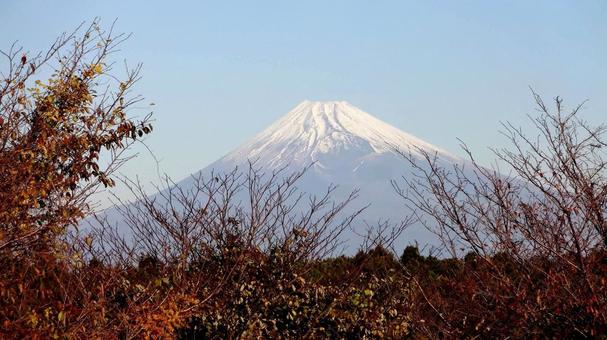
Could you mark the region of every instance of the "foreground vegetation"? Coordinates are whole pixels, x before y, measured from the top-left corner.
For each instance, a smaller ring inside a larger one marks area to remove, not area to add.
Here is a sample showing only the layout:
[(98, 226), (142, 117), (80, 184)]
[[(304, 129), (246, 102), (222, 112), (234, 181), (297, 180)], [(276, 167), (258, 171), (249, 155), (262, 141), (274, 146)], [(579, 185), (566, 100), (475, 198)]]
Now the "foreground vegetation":
[[(356, 195), (337, 203), (331, 202), (331, 187), (324, 196), (309, 200), (295, 188), (299, 174), (261, 174), (252, 167), (245, 171), (193, 179), (193, 189), (187, 191), (174, 187), (168, 179), (159, 195), (149, 197), (138, 183), (125, 180), (139, 203), (118, 206), (122, 228), (127, 227), (131, 236), (126, 240), (113, 222), (93, 214), (89, 198), (99, 186), (114, 186), (113, 172), (128, 159), (124, 151), (153, 130), (146, 115), (138, 122), (126, 114), (140, 98), (129, 95), (140, 69), (127, 70), (122, 81), (111, 75), (113, 64), (108, 60), (124, 37), (100, 30), (95, 24), (59, 38), (46, 54), (31, 57), (14, 48), (5, 53), (9, 65), (0, 84), (0, 336), (4, 338), (142, 338), (151, 337), (204, 338), (323, 338), (604, 337), (607, 332), (607, 187), (604, 128), (590, 126), (577, 118), (578, 108), (565, 112), (558, 97), (552, 110), (536, 95), (540, 116), (534, 120), (539, 137), (528, 137), (511, 125), (503, 126), (514, 147), (495, 152), (514, 174), (511, 178), (477, 165), (472, 157), (466, 168), (441, 169), (431, 154), (421, 163), (402, 151), (418, 174), (414, 179), (394, 182), (395, 189), (403, 196), (403, 205), (419, 213), (420, 220), (442, 240), (443, 246), (433, 257), (412, 246), (397, 252), (390, 245), (407, 224), (394, 227), (378, 226), (357, 255), (334, 257), (342, 232), (351, 227), (357, 212), (346, 217), (343, 210)], [(36, 81), (35, 76), (51, 69), (48, 81)], [(244, 193), (248, 205), (237, 203)], [(305, 214), (294, 212), (305, 203)]]

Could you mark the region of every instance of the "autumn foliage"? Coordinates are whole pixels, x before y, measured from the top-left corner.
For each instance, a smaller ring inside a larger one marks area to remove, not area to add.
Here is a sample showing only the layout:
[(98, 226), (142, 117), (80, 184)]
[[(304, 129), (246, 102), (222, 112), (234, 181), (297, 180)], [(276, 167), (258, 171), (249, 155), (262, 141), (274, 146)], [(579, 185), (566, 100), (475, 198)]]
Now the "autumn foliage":
[(102, 30), (96, 23), (60, 37), (46, 53), (32, 56), (14, 47), (3, 54), (7, 61), (0, 88), (0, 338), (348, 338), (598, 337), (607, 335), (607, 187), (604, 127), (593, 127), (578, 118), (579, 107), (566, 111), (559, 97), (552, 109), (535, 94), (540, 116), (534, 119), (539, 137), (527, 135), (508, 123), (503, 127), (514, 147), (495, 151), (508, 171), (478, 166), (470, 152), (470, 163), (446, 170), (429, 153), (421, 163), (400, 150), (416, 170), (416, 176), (393, 184), (415, 216), (443, 242), (440, 249), (392, 249), (392, 242), (409, 223), (396, 226), (378, 225), (355, 256), (338, 254), (342, 233), (355, 225), (358, 212), (344, 213), (357, 192), (341, 202), (332, 201), (332, 187), (321, 197), (309, 197), (296, 187), (305, 170), (296, 174), (258, 172), (255, 165), (206, 178), (194, 176), (187, 191), (167, 179), (152, 196), (136, 180), (122, 179), (135, 196), (134, 202), (120, 202), (114, 210), (119, 223), (96, 213), (90, 196), (98, 189), (115, 185), (115, 171), (128, 159), (128, 148), (152, 131), (149, 116), (133, 119), (133, 105), (142, 99), (130, 93), (141, 68), (128, 69), (120, 78), (111, 59), (125, 36)]
[[(72, 308), (84, 307), (85, 301), (75, 302), (86, 297), (82, 281), (73, 276), (70, 247), (64, 240), (67, 228), (76, 225), (89, 211), (87, 199), (98, 185), (111, 186), (115, 183), (109, 176), (121, 162), (120, 154), (138, 137), (152, 130), (145, 121), (135, 122), (126, 117), (125, 110), (138, 99), (127, 99), (127, 93), (138, 77), (138, 69), (128, 71), (124, 81), (116, 83), (106, 74), (112, 69), (106, 58), (125, 37), (100, 30), (95, 24), (58, 38), (45, 54), (31, 56), (14, 47), (3, 54), (8, 64), (0, 84), (0, 264), (2, 269), (0, 285), (2, 328), (18, 333), (61, 334)], [(50, 73), (47, 82), (35, 78), (37, 73)], [(101, 163), (99, 155), (106, 151), (107, 159)]]

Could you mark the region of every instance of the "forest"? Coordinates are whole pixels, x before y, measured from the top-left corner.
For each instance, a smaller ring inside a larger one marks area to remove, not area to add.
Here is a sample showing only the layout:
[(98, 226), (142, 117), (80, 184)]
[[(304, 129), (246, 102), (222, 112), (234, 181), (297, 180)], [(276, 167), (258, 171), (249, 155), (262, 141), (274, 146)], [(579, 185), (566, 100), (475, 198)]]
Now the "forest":
[[(0, 338), (88, 338), (111, 339), (156, 338), (198, 339), (267, 338), (603, 338), (607, 333), (607, 153), (606, 126), (591, 126), (580, 117), (582, 105), (567, 109), (559, 96), (548, 103), (533, 91), (537, 114), (530, 117), (536, 129), (530, 134), (506, 122), (502, 132), (510, 142), (510, 148), (492, 150), (508, 172), (485, 168), (477, 163), (470, 149), (462, 145), (475, 171), (441, 168), (433, 154), (426, 154), (424, 164), (413, 162), (404, 151), (401, 156), (418, 170), (414, 180), (394, 180), (393, 186), (405, 207), (425, 216), (422, 223), (441, 240), (440, 253), (413, 245), (395, 250), (394, 241), (412, 221), (396, 225), (381, 225), (371, 231), (355, 256), (339, 254), (339, 235), (356, 222), (356, 213), (345, 217), (341, 213), (351, 200), (333, 203), (329, 187), (325, 195), (309, 201), (305, 214), (293, 213), (293, 200), (301, 196), (296, 184), (304, 172), (263, 174), (253, 167), (208, 178), (196, 178), (194, 191), (179, 190), (167, 179), (160, 196), (150, 196), (136, 179), (121, 179), (140, 202), (118, 208), (133, 237), (127, 240), (110, 222), (99, 216), (90, 199), (96, 191), (116, 186), (118, 168), (132, 160), (127, 150), (153, 136), (153, 115), (133, 119), (129, 110), (143, 99), (134, 93), (142, 72), (139, 66), (118, 73), (114, 59), (127, 36), (93, 22), (57, 38), (46, 52), (31, 55), (16, 45), (1, 54), (5, 61), (0, 77)], [(237, 205), (234, 196), (239, 191), (246, 191), (251, 203), (246, 209)]]

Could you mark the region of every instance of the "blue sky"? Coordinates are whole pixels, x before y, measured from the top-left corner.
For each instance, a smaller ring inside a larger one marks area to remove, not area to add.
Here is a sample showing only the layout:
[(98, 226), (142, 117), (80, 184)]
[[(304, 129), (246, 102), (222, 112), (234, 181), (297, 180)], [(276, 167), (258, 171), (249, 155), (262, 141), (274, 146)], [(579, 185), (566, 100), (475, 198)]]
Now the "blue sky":
[[(548, 98), (561, 94), (570, 106), (589, 98), (582, 117), (596, 123), (607, 121), (607, 2), (603, 1), (282, 1), (56, 1), (8, 0), (0, 4), (0, 48), (5, 49), (16, 39), (30, 51), (43, 50), (59, 34), (98, 16), (106, 26), (117, 18), (117, 30), (133, 34), (118, 56), (132, 64), (143, 62), (143, 78), (136, 89), (155, 105), (155, 132), (148, 142), (161, 161), (161, 170), (178, 180), (205, 166), (248, 139), (303, 100), (346, 100), (393, 125), (454, 153), (459, 153), (457, 137), (469, 143), (482, 162), (489, 163), (492, 158), (487, 146), (501, 146), (505, 141), (496, 134), (500, 121), (509, 120), (528, 127), (527, 114), (534, 114), (529, 85)], [(156, 174), (151, 157), (145, 155), (123, 169), (126, 175), (138, 174), (144, 181), (152, 180)]]

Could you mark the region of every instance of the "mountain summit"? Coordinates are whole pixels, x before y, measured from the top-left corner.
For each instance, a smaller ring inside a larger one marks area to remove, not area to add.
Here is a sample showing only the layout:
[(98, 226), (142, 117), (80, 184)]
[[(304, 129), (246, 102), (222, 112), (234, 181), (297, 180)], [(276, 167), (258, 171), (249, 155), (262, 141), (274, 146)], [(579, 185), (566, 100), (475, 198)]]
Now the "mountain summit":
[[(352, 209), (369, 205), (361, 216), (359, 225), (389, 220), (397, 223), (411, 213), (405, 208), (401, 197), (397, 195), (391, 184), (391, 180), (412, 175), (411, 166), (396, 150), (402, 150), (422, 159), (421, 151), (436, 155), (442, 164), (448, 166), (465, 162), (433, 145), (388, 124), (344, 101), (330, 101), (322, 102), (306, 100), (249, 141), (199, 172), (204, 177), (220, 172), (228, 172), (237, 167), (245, 170), (251, 161), (263, 172), (269, 173), (281, 169), (286, 173), (295, 173), (311, 165), (298, 184), (301, 190), (313, 195), (324, 193), (330, 185), (338, 186), (333, 198), (339, 201), (355, 189), (359, 189), (359, 197)], [(422, 244), (432, 242), (432, 236), (420, 228), (413, 228), (405, 235), (401, 244), (417, 241)], [(191, 178), (176, 184), (187, 188), (192, 182)]]
[(269, 127), (257, 135), (253, 139), (222, 158), (221, 162), (240, 163), (245, 159), (257, 160), (265, 166), (276, 169), (286, 166), (296, 166), (303, 167), (313, 163), (313, 168), (320, 172), (324, 169), (347, 168), (354, 173), (372, 158), (382, 155), (396, 156), (395, 148), (418, 154), (420, 150), (439, 155), (440, 158), (456, 161), (456, 157), (414, 136), (404, 132), (380, 120), (345, 101), (311, 101), (305, 100)]

